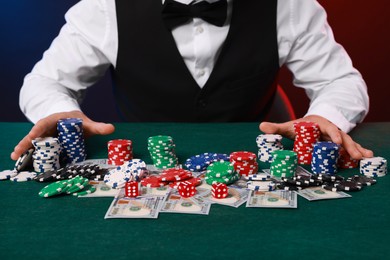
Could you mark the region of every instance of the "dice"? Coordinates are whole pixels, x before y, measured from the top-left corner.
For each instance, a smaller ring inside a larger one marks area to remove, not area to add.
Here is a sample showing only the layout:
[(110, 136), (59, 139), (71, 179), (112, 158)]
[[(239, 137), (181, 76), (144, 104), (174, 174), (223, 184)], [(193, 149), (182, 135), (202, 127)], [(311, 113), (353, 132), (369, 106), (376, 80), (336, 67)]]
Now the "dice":
[(196, 193), (196, 188), (194, 184), (190, 182), (186, 181), (183, 181), (178, 185), (177, 189), (181, 197), (188, 198), (194, 196)]
[(128, 197), (135, 197), (139, 196), (139, 183), (135, 181), (128, 181), (130, 182), (126, 182), (125, 187), (125, 196)]
[(226, 184), (220, 183), (216, 183), (212, 185), (211, 193), (212, 193), (213, 198), (220, 199), (226, 198), (228, 195), (228, 188)]

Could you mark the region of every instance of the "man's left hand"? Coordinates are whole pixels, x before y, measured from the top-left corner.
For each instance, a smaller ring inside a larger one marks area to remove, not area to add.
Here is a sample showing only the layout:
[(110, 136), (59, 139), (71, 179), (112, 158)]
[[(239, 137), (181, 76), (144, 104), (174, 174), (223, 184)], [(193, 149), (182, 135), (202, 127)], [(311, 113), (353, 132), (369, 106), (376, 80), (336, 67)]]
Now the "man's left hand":
[(373, 152), (363, 147), (359, 144), (354, 141), (348, 134), (342, 131), (335, 125), (331, 122), (321, 116), (311, 115), (299, 119), (283, 123), (278, 123), (262, 122), (259, 127), (261, 131), (267, 134), (279, 134), (283, 136), (291, 139), (295, 139), (294, 122), (307, 121), (314, 122), (319, 125), (322, 136), (321, 135), (322, 140), (332, 141), (333, 142), (339, 144), (344, 147), (351, 157), (354, 159), (360, 160), (364, 157), (373, 157)]

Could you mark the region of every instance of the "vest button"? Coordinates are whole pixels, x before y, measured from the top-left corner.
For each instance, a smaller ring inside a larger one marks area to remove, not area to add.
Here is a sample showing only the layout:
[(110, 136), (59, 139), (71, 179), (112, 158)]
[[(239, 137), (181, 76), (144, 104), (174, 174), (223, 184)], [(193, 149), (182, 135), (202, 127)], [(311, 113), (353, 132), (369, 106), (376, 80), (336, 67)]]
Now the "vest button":
[(207, 105), (207, 101), (203, 99), (199, 99), (198, 102), (198, 106), (202, 108), (205, 108)]

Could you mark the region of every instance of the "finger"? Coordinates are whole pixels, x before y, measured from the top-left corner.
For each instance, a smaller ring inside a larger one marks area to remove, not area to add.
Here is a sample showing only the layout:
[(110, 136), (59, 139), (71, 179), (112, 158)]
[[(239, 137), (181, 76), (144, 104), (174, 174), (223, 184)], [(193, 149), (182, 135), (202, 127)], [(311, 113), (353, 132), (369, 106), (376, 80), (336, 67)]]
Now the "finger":
[(111, 124), (104, 123), (100, 122), (88, 121), (89, 122), (85, 122), (84, 126), (85, 132), (85, 137), (87, 137), (98, 134), (99, 135), (107, 135), (112, 133), (115, 131), (115, 127)]
[(324, 129), (323, 136), (325, 136), (324, 140), (325, 139), (327, 139), (326, 136), (328, 136), (331, 141), (337, 144), (341, 144), (340, 145), (344, 142), (343, 141), (341, 130), (339, 130), (336, 126), (332, 124), (328, 124)]
[(353, 141), (351, 137), (347, 134), (346, 133), (342, 133), (342, 140), (343, 138), (342, 144), (345, 149), (352, 158), (358, 160), (362, 159), (363, 155), (359, 149), (358, 148), (357, 143)]
[(46, 136), (50, 133), (50, 134), (54, 134), (55, 130), (53, 130), (53, 127), (51, 123), (51, 119), (50, 117), (41, 120), (36, 123), (32, 128), (28, 134), (15, 146), (14, 150), (11, 154), (11, 159), (16, 160), (28, 149), (32, 147), (32, 140), (37, 139), (35, 138)]
[(259, 127), (261, 131), (267, 134), (279, 134), (288, 138), (293, 139), (295, 136), (294, 128), (293, 125), (294, 121), (291, 121), (283, 123), (278, 123), (262, 122)]
[(373, 157), (374, 155), (373, 151), (365, 148), (360, 145), (361, 144), (356, 143), (356, 146), (358, 150), (359, 150), (362, 155), (362, 157), (369, 158)]

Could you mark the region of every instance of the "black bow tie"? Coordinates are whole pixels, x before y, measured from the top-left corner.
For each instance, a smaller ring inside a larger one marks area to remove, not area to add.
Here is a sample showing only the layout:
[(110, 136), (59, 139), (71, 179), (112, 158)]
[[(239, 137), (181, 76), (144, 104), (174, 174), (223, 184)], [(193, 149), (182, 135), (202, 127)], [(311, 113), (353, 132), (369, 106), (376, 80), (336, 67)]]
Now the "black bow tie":
[(196, 4), (190, 4), (188, 5), (177, 2), (173, 0), (166, 0), (163, 7), (162, 14), (163, 19), (166, 25), (170, 30), (176, 27), (189, 21), (190, 19), (195, 17), (200, 18), (209, 23), (220, 27), (224, 25), (227, 15), (227, 0), (221, 0), (213, 3), (209, 3), (205, 1), (200, 2)]

